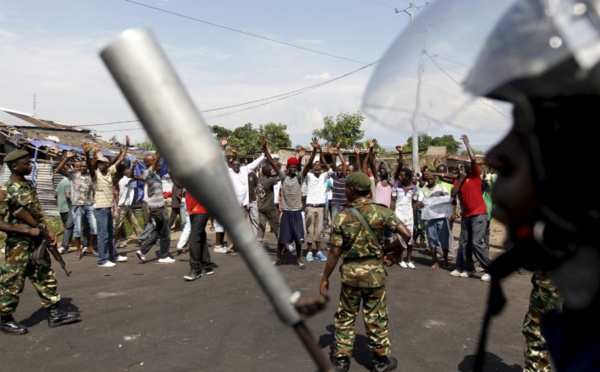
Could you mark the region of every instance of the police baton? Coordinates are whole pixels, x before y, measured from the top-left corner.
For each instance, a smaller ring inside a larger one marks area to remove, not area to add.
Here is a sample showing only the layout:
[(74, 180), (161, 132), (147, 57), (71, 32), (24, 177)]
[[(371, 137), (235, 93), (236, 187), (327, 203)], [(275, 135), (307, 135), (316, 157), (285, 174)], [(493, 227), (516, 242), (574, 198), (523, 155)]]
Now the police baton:
[(237, 203), (222, 151), (153, 35), (148, 29), (130, 29), (123, 32), (100, 52), (100, 56), (152, 140), (169, 165), (172, 174), (228, 231), (252, 273), (270, 299), (281, 321), (293, 327), (305, 347), (321, 371), (332, 371), (333, 367), (303, 321), (312, 313), (324, 307), (325, 298), (300, 299), (300, 294), (292, 292), (256, 237)]

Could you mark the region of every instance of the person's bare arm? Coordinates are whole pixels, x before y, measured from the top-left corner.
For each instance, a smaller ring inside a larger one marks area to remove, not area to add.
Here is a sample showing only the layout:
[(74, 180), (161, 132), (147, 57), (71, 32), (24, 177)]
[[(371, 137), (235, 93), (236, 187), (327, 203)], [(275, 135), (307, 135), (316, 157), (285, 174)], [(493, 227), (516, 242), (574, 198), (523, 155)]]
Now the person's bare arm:
[(337, 246), (332, 245), (329, 252), (323, 273), (320, 284), (320, 291), (321, 295), (326, 295), (329, 288), (329, 279), (338, 262), (341, 255), (341, 248)]
[(89, 154), (92, 148), (86, 140), (82, 145), (83, 150), (85, 157), (87, 167), (91, 177), (95, 178), (96, 174), (95, 173), (95, 165), (92, 159)]
[(402, 146), (397, 144), (396, 149), (398, 152), (398, 164), (394, 174), (394, 181), (396, 181), (399, 179), (400, 173), (403, 167), (403, 157)]
[(261, 145), (266, 158), (277, 175), (279, 175), (279, 167), (272, 157), (268, 148), (266, 139), (265, 138), (261, 138)]
[(342, 164), (342, 174), (344, 177), (347, 173), (347, 164), (344, 156), (341, 149), (341, 145), (342, 141), (340, 140), (339, 140), (336, 146), (337, 147), (338, 157), (339, 157)]
[(65, 157), (61, 159), (59, 163), (54, 171), (56, 173), (60, 173), (64, 175), (68, 175), (68, 171), (64, 168), (68, 160), (74, 157), (75, 153), (69, 150), (65, 155)]
[(375, 161), (374, 149), (377, 144), (377, 140), (376, 139), (372, 139), (369, 143), (369, 151), (367, 156), (366, 161), (372, 173), (373, 177), (377, 177), (377, 171)]
[(313, 137), (311, 144), (313, 148), (309, 160), (303, 169), (302, 173), (303, 179), (307, 175), (313, 162), (317, 152), (320, 148), (320, 146), (318, 142), (316, 137)]
[(465, 145), (471, 164), (471, 170), (475, 170), (477, 166), (477, 163), (475, 155), (470, 145), (468, 137), (465, 133), (461, 137), (462, 140)]
[(116, 167), (117, 167), (121, 164), (125, 157), (130, 146), (130, 140), (129, 136), (126, 136), (125, 139), (126, 139), (126, 143), (124, 148), (122, 148), (118, 156), (114, 162), (110, 165), (114, 165)]

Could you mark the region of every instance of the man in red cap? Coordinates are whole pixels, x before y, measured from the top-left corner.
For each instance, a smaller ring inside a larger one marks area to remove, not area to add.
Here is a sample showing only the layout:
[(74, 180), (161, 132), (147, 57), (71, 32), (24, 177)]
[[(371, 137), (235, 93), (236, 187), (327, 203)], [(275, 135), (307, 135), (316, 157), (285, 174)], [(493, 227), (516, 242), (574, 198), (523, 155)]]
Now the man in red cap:
[[(299, 159), (295, 157), (292, 157), (287, 160), (287, 165), (286, 169), (280, 172), (279, 168), (275, 162), (271, 162), (276, 173), (280, 174), (281, 182), (281, 197), (280, 204), (282, 207), (282, 213), (280, 223), (278, 241), (275, 264), (280, 266), (283, 247), (293, 242), (296, 244), (296, 263), (298, 268), (302, 269), (306, 268), (301, 258), (301, 249), (304, 242), (304, 219), (302, 215), (302, 182), (308, 171), (308, 166), (306, 166), (302, 173), (298, 174)], [(305, 155), (305, 150), (301, 149), (298, 154), (300, 158)]]

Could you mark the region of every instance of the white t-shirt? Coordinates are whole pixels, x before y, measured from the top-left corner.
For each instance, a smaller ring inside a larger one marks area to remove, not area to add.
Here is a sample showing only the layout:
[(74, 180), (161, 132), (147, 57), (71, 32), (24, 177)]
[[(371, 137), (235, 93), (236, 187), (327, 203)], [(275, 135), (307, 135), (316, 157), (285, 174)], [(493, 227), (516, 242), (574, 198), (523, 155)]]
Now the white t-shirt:
[(320, 173), (318, 177), (310, 171), (306, 177), (307, 191), (306, 196), (307, 194), (306, 204), (324, 204), (326, 195), (326, 183), (330, 176), (334, 172), (330, 171)]
[(410, 189), (406, 190), (399, 184), (395, 184), (392, 191), (392, 198), (395, 198), (395, 212), (397, 216), (401, 218), (406, 217), (412, 217), (414, 214), (412, 205), (413, 201), (420, 201), (420, 197), (422, 200), (422, 194), (419, 196), (418, 190), (416, 186), (412, 186)]

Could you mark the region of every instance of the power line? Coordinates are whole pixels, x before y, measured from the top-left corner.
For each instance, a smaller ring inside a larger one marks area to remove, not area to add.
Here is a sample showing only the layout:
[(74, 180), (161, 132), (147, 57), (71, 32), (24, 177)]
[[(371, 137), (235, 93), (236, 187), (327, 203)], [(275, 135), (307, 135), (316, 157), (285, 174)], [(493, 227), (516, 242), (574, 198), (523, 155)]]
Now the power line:
[(295, 48), (319, 54), (343, 60), (361, 64), (368, 65), (368, 63), (327, 53), (289, 43), (247, 32), (200, 19), (167, 10), (131, 0), (124, 0), (131, 3), (137, 5), (162, 12), (179, 17), (202, 23), (234, 32), (239, 33), (261, 39)]
[[(379, 60), (347, 73), (317, 84), (269, 97), (232, 105), (225, 106), (204, 110), (200, 110), (201, 113), (205, 113), (228, 109), (239, 107), (256, 103), (263, 102), (263, 103), (239, 110), (231, 112), (229, 112), (214, 116), (211, 118), (226, 116), (258, 107), (298, 95), (331, 83), (361, 71), (378, 63)], [(99, 126), (121, 124), (139, 122), (139, 120), (125, 120), (121, 121), (117, 121), (89, 124), (78, 125), (77, 127), (95, 127)]]

